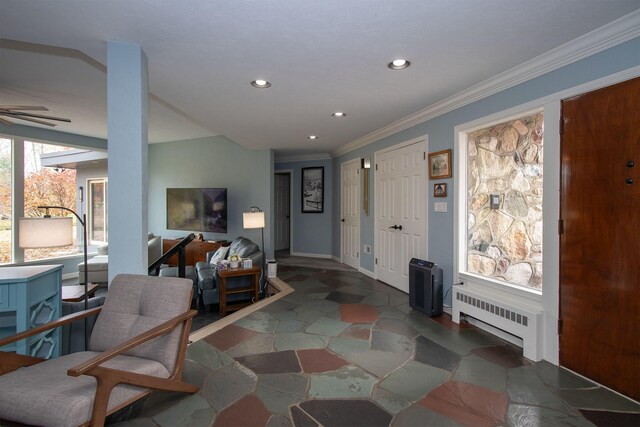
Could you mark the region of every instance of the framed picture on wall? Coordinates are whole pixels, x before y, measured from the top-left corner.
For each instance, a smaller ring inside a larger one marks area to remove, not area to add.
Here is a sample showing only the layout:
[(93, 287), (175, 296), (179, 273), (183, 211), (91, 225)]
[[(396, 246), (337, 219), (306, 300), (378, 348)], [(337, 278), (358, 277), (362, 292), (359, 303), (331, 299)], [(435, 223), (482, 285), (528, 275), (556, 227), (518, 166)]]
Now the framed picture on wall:
[(451, 158), (451, 149), (448, 149), (428, 154), (430, 155), (428, 156), (429, 162), (429, 179), (437, 179), (448, 178), (452, 177)]
[(301, 199), (302, 203), (302, 213), (323, 213), (324, 189), (324, 167), (309, 167), (307, 168), (302, 168), (302, 180), (301, 184), (302, 188), (302, 195)]
[(434, 184), (434, 197), (446, 197), (447, 195), (447, 184), (445, 183), (436, 183), (438, 184)]

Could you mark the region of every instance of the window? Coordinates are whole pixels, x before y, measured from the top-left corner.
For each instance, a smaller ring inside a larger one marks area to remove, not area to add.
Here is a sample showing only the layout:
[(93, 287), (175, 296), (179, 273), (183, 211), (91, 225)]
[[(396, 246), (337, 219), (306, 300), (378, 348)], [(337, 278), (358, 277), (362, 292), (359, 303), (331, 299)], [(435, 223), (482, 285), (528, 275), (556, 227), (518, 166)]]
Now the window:
[(88, 205), (88, 236), (90, 244), (98, 244), (108, 242), (108, 226), (107, 203), (107, 185), (108, 183), (106, 178), (100, 178), (96, 179), (89, 179), (87, 182), (89, 204)]
[(0, 264), (10, 263), (12, 260), (11, 244), (12, 240), (12, 204), (12, 140), (0, 137)]
[(459, 202), (463, 208), (459, 210), (458, 255), (458, 270), (461, 275), (469, 275), (487, 282), (509, 285), (538, 292), (542, 291), (543, 141), (543, 111), (537, 111), (519, 117), (466, 130), (459, 135), (461, 183)]
[[(42, 216), (44, 212), (36, 207), (41, 205), (62, 206), (77, 211), (76, 204), (76, 171), (72, 169), (66, 169), (58, 167), (44, 167), (41, 159), (44, 155), (66, 151), (71, 148), (62, 146), (24, 141), (24, 217)], [(76, 254), (80, 251), (82, 240), (76, 233), (77, 227), (75, 216), (63, 210), (51, 210), (50, 215), (55, 216), (72, 216), (74, 223), (74, 233), (76, 244), (64, 247), (28, 249), (24, 249), (24, 261), (38, 260)]]
[[(76, 170), (53, 167), (43, 167), (42, 159), (46, 154), (69, 150), (68, 147), (32, 142), (0, 136), (0, 264), (45, 259), (78, 253), (77, 245), (60, 248), (27, 249), (22, 252), (13, 248), (12, 229), (15, 220), (22, 216), (41, 216), (44, 212), (36, 208), (40, 205), (51, 205), (62, 206), (76, 210)], [(12, 163), (14, 159), (24, 158), (22, 167), (17, 167)], [(24, 192), (24, 204), (22, 198), (11, 193), (17, 189)], [(50, 211), (52, 215), (69, 215), (63, 211)]]

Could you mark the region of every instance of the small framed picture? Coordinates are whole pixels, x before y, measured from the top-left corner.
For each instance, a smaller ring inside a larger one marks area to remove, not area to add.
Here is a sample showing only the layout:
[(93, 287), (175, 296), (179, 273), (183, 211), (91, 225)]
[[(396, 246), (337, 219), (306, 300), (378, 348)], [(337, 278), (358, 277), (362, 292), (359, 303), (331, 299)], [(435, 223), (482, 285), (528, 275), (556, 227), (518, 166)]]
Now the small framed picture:
[(451, 149), (448, 149), (428, 154), (430, 155), (428, 156), (429, 162), (429, 179), (437, 179), (448, 178), (452, 177), (451, 158)]
[(433, 192), (434, 197), (446, 197), (447, 195), (447, 184), (445, 183), (436, 183), (438, 184), (434, 184), (434, 194)]
[(302, 213), (323, 213), (324, 189), (324, 167), (307, 167), (302, 169), (302, 195), (301, 199), (302, 203)]

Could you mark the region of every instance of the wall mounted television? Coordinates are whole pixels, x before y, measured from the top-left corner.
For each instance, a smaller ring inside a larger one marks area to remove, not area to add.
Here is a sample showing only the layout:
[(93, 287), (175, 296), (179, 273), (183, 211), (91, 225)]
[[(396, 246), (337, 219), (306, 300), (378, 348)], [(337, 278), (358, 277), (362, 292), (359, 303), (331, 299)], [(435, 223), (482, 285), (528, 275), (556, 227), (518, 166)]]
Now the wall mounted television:
[(227, 188), (167, 188), (166, 193), (167, 210), (166, 214), (167, 222), (167, 229), (206, 232), (227, 233)]

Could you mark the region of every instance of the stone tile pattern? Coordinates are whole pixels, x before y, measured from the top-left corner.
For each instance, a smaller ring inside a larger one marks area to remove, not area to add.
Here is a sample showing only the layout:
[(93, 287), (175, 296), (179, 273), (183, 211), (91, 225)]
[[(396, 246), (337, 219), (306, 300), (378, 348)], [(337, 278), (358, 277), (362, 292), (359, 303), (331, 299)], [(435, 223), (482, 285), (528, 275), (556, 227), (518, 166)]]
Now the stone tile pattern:
[(201, 388), (194, 396), (175, 393), (159, 399), (154, 392), (137, 416), (122, 425), (199, 426), (250, 426), (287, 427), (380, 426), (409, 427), (417, 425), (470, 426), (568, 425), (573, 426), (592, 425), (588, 420), (606, 420), (609, 413), (621, 422), (638, 421), (640, 406), (546, 362), (534, 363), (523, 358), (521, 349), (468, 325), (457, 327), (447, 317), (431, 318), (407, 309), (408, 295), (358, 273), (283, 266), (278, 275), (297, 290), (275, 303), (189, 346), (184, 377)]

